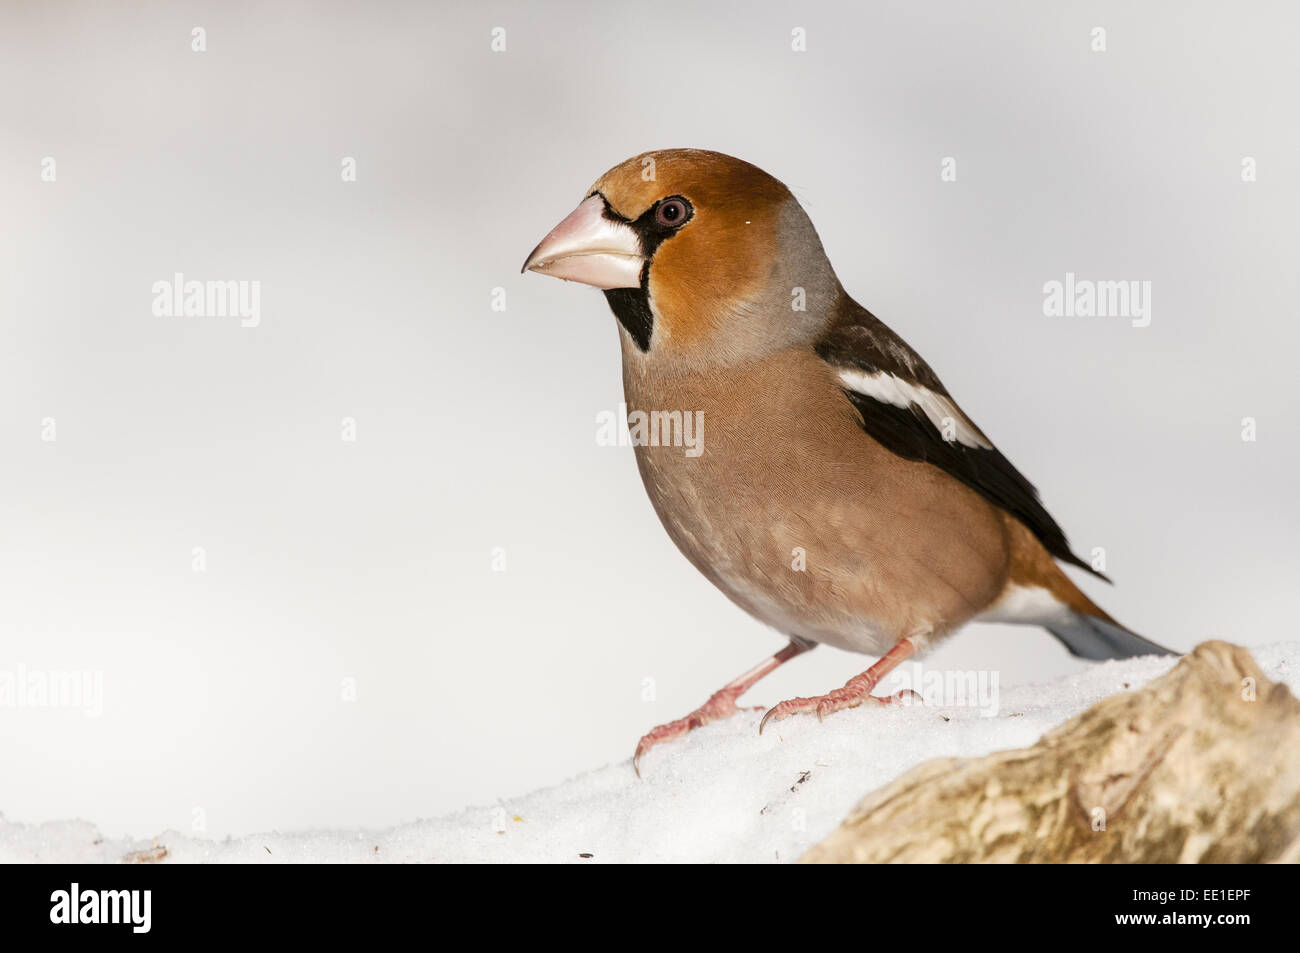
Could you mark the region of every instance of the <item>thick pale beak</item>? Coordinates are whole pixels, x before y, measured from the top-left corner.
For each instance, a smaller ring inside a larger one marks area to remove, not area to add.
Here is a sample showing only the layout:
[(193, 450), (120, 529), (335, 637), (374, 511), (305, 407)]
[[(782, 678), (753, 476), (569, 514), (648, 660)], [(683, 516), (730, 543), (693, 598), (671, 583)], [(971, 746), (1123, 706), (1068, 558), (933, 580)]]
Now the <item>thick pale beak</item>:
[(522, 269), (607, 289), (639, 287), (641, 271), (645, 261), (637, 235), (629, 226), (605, 216), (605, 200), (599, 195), (593, 195), (585, 200), (566, 218), (550, 232), (529, 256)]

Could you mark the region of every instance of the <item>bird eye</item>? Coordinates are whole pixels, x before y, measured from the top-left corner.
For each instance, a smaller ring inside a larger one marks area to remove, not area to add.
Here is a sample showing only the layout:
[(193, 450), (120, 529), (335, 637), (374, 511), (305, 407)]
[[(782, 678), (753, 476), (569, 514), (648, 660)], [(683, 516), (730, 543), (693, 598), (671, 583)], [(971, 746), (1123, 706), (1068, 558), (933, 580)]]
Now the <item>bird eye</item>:
[(681, 198), (670, 198), (661, 202), (656, 210), (656, 222), (662, 226), (673, 228), (680, 226), (689, 218), (690, 207), (686, 200)]

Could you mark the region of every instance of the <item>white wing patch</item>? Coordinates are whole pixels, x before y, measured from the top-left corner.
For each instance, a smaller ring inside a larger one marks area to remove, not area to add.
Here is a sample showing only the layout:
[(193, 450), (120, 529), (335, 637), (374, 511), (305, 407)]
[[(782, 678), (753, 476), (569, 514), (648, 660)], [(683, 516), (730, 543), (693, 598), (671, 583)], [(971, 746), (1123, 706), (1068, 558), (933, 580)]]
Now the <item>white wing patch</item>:
[(841, 382), (856, 393), (890, 405), (905, 409), (913, 405), (920, 409), (943, 435), (952, 434), (951, 439), (966, 446), (985, 450), (992, 449), (991, 443), (948, 397), (881, 371), (870, 373), (855, 369), (842, 369), (837, 372)]

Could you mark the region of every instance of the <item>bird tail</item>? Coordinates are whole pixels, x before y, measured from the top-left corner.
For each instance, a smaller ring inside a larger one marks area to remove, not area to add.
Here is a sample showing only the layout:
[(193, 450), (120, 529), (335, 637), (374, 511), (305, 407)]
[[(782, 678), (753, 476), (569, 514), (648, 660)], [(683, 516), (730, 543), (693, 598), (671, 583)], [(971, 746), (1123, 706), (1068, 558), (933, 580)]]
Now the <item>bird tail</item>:
[(1092, 660), (1120, 659), (1146, 655), (1173, 655), (1177, 653), (1139, 635), (1111, 620), (1072, 610), (1066, 617), (1054, 620), (1043, 627), (1064, 644), (1072, 655)]

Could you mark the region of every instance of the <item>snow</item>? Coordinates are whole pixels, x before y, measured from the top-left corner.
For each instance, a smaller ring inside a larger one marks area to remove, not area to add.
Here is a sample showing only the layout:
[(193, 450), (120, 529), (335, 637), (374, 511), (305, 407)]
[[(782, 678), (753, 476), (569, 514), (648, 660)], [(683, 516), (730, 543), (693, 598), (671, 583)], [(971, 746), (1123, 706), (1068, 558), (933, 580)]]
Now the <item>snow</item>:
[[(1101, 663), (1077, 675), (1043, 684), (999, 688), (997, 714), (990, 716), (987, 704), (862, 708), (836, 713), (821, 723), (807, 716), (770, 724), (761, 738), (756, 731), (761, 714), (753, 711), (705, 727), (647, 754), (638, 780), (628, 761), (597, 769), (555, 787), (432, 820), (418, 820), (386, 830), (275, 832), (216, 841), (168, 830), (151, 840), (105, 840), (88, 821), (68, 821), (29, 825), (0, 821), (0, 862), (120, 862), (125, 859), (191, 863), (400, 862), (771, 862), (792, 860), (835, 828), (860, 797), (918, 764), (939, 757), (972, 757), (1033, 744), (1041, 735), (1104, 697), (1142, 685), (1173, 667), (1172, 659), (1150, 657)], [(1251, 649), (1268, 677), (1300, 689), (1300, 641)]]

